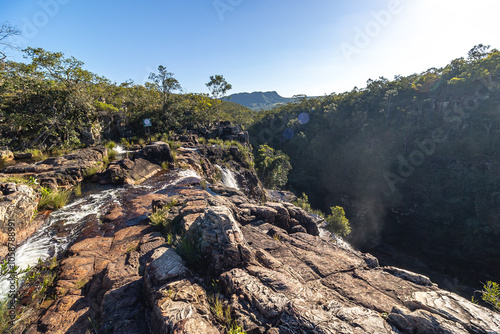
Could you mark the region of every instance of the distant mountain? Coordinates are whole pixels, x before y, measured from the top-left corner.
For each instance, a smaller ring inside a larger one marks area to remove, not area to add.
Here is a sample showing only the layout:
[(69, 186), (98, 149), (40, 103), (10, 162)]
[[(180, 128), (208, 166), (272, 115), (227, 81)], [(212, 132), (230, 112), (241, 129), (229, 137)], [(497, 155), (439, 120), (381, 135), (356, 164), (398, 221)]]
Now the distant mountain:
[(286, 98), (281, 96), (275, 91), (270, 91), (268, 92), (263, 92), (241, 93), (233, 94), (229, 96), (229, 101), (240, 104), (249, 108), (253, 110), (267, 110), (279, 105), (285, 104), (289, 102), (293, 102), (297, 99), (293, 98)]

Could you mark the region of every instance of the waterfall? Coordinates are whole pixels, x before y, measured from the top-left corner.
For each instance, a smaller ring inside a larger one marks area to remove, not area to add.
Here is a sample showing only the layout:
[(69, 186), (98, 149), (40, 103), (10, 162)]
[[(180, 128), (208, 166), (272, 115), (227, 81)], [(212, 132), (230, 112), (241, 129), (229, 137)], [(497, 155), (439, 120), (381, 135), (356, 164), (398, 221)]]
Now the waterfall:
[(121, 145), (117, 144), (113, 149), (118, 155), (121, 155), (127, 153), (128, 151), (124, 149)]
[(234, 176), (234, 173), (229, 169), (225, 167), (222, 167), (218, 165), (214, 165), (221, 171), (222, 181), (223, 183), (226, 187), (235, 189), (240, 190), (239, 186)]
[[(123, 188), (116, 188), (95, 193), (79, 199), (60, 209), (51, 213), (47, 221), (43, 226), (15, 250), (15, 265), (22, 269), (36, 266), (39, 260), (44, 261), (52, 257), (57, 256), (64, 252), (68, 246), (77, 236), (82, 226), (89, 219), (98, 219), (100, 215), (104, 210), (105, 206), (118, 202), (118, 194), (123, 191)], [(10, 283), (6, 277), (2, 276), (0, 279), (0, 301), (4, 300), (9, 292)]]

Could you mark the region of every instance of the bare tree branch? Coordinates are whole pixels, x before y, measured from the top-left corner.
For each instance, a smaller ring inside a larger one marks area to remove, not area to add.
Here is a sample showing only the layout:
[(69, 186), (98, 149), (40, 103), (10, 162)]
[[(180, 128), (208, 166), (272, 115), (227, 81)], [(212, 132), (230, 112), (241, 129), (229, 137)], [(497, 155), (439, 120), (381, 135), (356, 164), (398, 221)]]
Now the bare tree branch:
[(3, 61), (7, 56), (5, 52), (7, 48), (13, 49), (17, 49), (17, 47), (12, 44), (9, 40), (9, 38), (13, 36), (20, 35), (21, 31), (16, 27), (12, 25), (8, 22), (4, 22), (0, 27), (0, 47), (3, 47), (0, 51), (0, 61)]

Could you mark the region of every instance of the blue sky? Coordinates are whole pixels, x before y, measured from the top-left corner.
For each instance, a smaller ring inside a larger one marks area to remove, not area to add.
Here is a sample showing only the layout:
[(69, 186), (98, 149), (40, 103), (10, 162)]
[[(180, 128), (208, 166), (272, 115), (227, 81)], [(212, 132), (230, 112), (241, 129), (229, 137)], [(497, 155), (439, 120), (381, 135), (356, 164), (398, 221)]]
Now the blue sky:
[[(207, 92), (205, 85), (210, 75), (221, 74), (234, 86), (230, 93), (275, 90), (284, 97), (296, 94), (320, 95), (351, 90), (354, 86), (365, 87), (367, 79), (382, 76), (393, 78), (396, 74), (406, 75), (445, 65), (452, 59), (466, 55), (468, 50), (478, 43), (488, 44), (500, 49), (500, 36), (496, 17), (500, 11), (500, 0), (464, 0), (355, 0), (351, 1), (329, 0), (300, 1), (296, 0), (146, 0), (142, 1), (114, 0), (1, 0), (0, 5), (0, 23), (8, 21), (23, 30), (23, 36), (14, 41), (22, 47), (30, 46), (43, 48), (50, 51), (61, 51), (84, 62), (86, 68), (119, 83), (131, 79), (140, 84), (144, 83), (149, 73), (164, 65), (179, 81), (186, 92)], [(9, 51), (11, 59), (21, 61), (23, 56)]]

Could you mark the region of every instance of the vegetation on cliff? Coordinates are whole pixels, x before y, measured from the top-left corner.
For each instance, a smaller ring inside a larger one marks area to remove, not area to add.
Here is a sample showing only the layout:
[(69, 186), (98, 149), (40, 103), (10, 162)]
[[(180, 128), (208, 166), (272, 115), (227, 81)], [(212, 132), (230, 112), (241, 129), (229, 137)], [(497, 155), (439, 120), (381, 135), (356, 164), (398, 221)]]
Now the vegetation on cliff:
[(0, 146), (4, 145), (17, 149), (25, 149), (60, 147), (73, 147), (96, 144), (101, 138), (117, 140), (121, 138), (146, 137), (142, 120), (151, 119), (151, 132), (158, 134), (204, 128), (221, 119), (226, 119), (242, 125), (249, 125), (256, 113), (247, 108), (220, 100), (231, 87), (220, 75), (213, 77), (209, 83), (213, 99), (206, 94), (185, 93), (176, 95), (181, 89), (180, 84), (164, 66), (159, 66), (158, 73), (151, 73), (149, 82), (143, 85), (129, 81), (119, 84), (109, 80), (84, 68), (84, 63), (72, 57), (66, 57), (62, 52), (51, 52), (38, 48), (28, 48), (24, 50), (27, 63), (0, 60)]
[[(498, 262), (500, 230), (499, 220), (500, 168), (498, 162), (500, 138), (500, 52), (479, 44), (470, 51), (467, 58), (459, 58), (442, 68), (432, 68), (420, 74), (368, 80), (366, 88), (355, 88), (349, 92), (298, 101), (263, 113), (262, 118), (249, 129), (254, 147), (265, 143), (287, 154), (293, 167), (288, 180), (288, 187), (298, 193), (308, 193), (314, 206), (324, 210), (334, 205), (343, 205), (353, 226), (351, 241), (367, 250), (377, 246), (382, 239), (414, 254), (424, 254), (442, 268), (442, 261), (458, 266), (479, 269), (484, 273), (498, 276)], [(450, 273), (460, 277), (460, 272)]]

